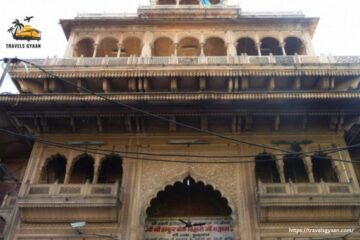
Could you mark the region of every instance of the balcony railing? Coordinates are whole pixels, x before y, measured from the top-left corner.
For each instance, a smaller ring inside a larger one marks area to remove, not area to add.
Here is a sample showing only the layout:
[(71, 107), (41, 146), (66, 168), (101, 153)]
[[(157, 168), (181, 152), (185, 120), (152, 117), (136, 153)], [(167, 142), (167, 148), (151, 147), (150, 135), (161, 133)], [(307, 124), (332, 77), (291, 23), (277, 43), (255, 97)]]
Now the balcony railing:
[[(121, 193), (118, 182), (112, 184), (92, 184), (88, 183), (82, 184), (27, 184), (23, 190), (21, 191), (17, 200), (17, 205), (25, 221), (30, 222), (69, 222), (81, 219), (91, 222), (116, 222), (118, 217), (117, 210), (121, 205)], [(48, 214), (38, 215), (39, 209)], [(72, 211), (71, 208), (76, 208), (76, 211)]]
[(92, 197), (118, 197), (119, 185), (117, 181), (116, 183), (112, 184), (88, 184), (90, 183), (82, 184), (56, 184), (58, 183), (50, 184), (30, 184), (26, 186), (24, 197), (50, 197), (48, 196), (57, 197), (65, 196), (67, 197), (71, 196)]
[(327, 183), (323, 182), (317, 183), (263, 183), (259, 182), (258, 187), (258, 192), (260, 197), (263, 196), (300, 196), (307, 195), (305, 196), (314, 195), (336, 195), (353, 194), (358, 193), (353, 184), (349, 183)]
[(84, 58), (86, 57), (72, 58), (57, 58), (35, 59), (27, 59), (32, 63), (43, 66), (107, 66), (112, 67), (117, 66), (140, 65), (261, 65), (300, 65), (323, 64), (355, 64), (360, 65), (360, 56), (307, 56), (303, 55), (287, 56), (251, 56), (243, 55), (241, 56), (216, 56), (182, 57), (175, 56), (163, 57), (137, 57), (133, 56), (129, 57), (120, 57), (116, 58), (112, 57)]

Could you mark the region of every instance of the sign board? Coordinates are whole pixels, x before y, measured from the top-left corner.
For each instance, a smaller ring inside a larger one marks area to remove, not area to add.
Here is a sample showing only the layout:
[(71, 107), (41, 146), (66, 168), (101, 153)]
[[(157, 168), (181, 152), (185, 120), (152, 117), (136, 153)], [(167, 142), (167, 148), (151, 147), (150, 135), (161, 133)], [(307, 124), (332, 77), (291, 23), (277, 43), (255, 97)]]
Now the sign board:
[[(177, 218), (151, 218), (147, 219), (145, 227), (145, 240), (234, 240), (234, 237), (232, 219), (229, 217), (200, 217), (192, 218), (188, 219), (187, 217), (179, 217)], [(205, 224), (204, 225), (198, 226), (185, 227), (185, 224), (179, 221), (180, 218), (187, 222), (190, 221), (192, 225), (199, 223)]]

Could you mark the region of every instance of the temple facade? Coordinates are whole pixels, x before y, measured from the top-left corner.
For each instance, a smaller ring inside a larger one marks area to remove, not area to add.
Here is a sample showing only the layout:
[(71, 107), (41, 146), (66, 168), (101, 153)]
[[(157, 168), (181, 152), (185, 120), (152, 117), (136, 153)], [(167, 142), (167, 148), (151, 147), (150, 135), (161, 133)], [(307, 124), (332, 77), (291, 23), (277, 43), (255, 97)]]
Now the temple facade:
[(4, 174), (13, 176), (2, 182), (2, 203), (0, 213), (3, 239), (26, 240), (78, 240), (82, 239), (161, 240), (275, 240), (360, 239), (358, 229), (360, 213), (360, 152), (353, 146), (360, 142), (360, 108), (360, 57), (315, 55), (312, 40), (319, 19), (306, 17), (302, 12), (245, 12), (223, 0), (151, 0), (149, 5), (139, 7), (137, 14), (80, 14), (74, 18), (59, 21), (69, 42), (63, 58), (25, 59), (26, 63), (12, 63), (10, 74), (20, 94), (0, 94), (2, 141), (14, 140), (2, 146)]

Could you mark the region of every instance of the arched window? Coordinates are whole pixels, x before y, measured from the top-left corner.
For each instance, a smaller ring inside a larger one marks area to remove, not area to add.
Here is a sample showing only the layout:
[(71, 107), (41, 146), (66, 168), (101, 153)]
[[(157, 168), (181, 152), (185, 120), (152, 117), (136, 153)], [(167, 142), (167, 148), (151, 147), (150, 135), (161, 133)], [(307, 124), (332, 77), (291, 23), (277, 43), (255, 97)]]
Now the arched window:
[(237, 55), (246, 54), (250, 56), (257, 56), (258, 54), (258, 50), (257, 52), (255, 41), (250, 38), (242, 38), (237, 41)]
[(309, 180), (304, 163), (302, 159), (296, 154), (289, 154), (285, 156), (284, 161), (284, 172), (286, 181), (289, 181), (290, 178), (293, 182), (308, 182)]
[(80, 40), (76, 45), (74, 51), (74, 57), (81, 57), (79, 56), (88, 57), (92, 57), (94, 52), (94, 42), (93, 40), (89, 38), (87, 38)]
[(325, 155), (327, 154), (317, 153), (312, 158), (312, 167), (314, 178), (316, 182), (320, 182), (321, 179), (326, 182), (338, 182), (338, 178), (336, 173), (331, 163), (331, 160)]
[(262, 182), (269, 183), (274, 182), (272, 183), (280, 182), (280, 178), (275, 159), (272, 155), (265, 153), (260, 153), (255, 159), (255, 169), (256, 181), (260, 181)]
[(116, 155), (108, 155), (110, 156), (106, 156), (104, 160), (102, 161), (99, 172), (98, 183), (113, 183), (117, 181), (121, 182), (123, 172), (122, 165), (122, 158)]
[(282, 52), (282, 50), (279, 43), (275, 38), (268, 37), (261, 40), (261, 54), (262, 56), (266, 56), (270, 55), (270, 52), (273, 55), (283, 55)]
[(296, 55), (294, 54), (302, 55), (306, 55), (306, 50), (305, 46), (302, 41), (298, 38), (294, 37), (289, 37), (285, 39), (285, 51), (287, 55)]
[(169, 38), (165, 37), (161, 37), (157, 39), (156, 39), (154, 43), (153, 54), (151, 55), (156, 56), (171, 56), (173, 53), (174, 55), (174, 46), (173, 41)]
[(79, 156), (74, 160), (74, 165), (73, 165), (70, 177), (70, 183), (84, 183), (87, 181), (91, 182), (93, 181), (94, 171), (94, 160), (91, 155), (85, 154), (83, 154)]
[(212, 37), (207, 39), (204, 46), (204, 52), (206, 56), (225, 56), (227, 55), (227, 51), (225, 45), (224, 40), (220, 38), (216, 37)]
[(57, 180), (59, 183), (63, 183), (64, 181), (66, 169), (67, 159), (63, 156), (59, 154), (56, 155), (51, 157), (47, 160), (47, 164), (44, 167), (42, 171), (41, 178), (41, 182), (49, 184), (53, 183)]
[(132, 37), (125, 39), (122, 44), (121, 55), (123, 57), (127, 57), (132, 55), (139, 56), (141, 55), (141, 41), (139, 38), (135, 37)]
[(118, 40), (114, 38), (104, 38), (100, 43), (98, 47), (96, 57), (103, 57), (107, 56), (112, 57), (116, 57), (118, 52)]
[(199, 41), (196, 38), (188, 37), (181, 40), (178, 45), (178, 56), (199, 56), (201, 52)]

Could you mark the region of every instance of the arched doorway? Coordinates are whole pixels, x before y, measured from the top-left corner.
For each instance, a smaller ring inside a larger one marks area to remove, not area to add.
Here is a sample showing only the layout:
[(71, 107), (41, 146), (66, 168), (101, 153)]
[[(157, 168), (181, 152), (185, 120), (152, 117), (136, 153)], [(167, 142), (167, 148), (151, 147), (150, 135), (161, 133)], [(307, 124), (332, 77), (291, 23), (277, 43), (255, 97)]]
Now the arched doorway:
[(170, 38), (166, 37), (160, 37), (154, 41), (153, 56), (171, 56), (174, 52), (174, 46), (173, 42)]
[(299, 38), (293, 37), (290, 37), (286, 38), (284, 42), (285, 42), (285, 51), (287, 55), (296, 55), (294, 54), (302, 55), (306, 55), (306, 48), (304, 44)]
[(255, 41), (250, 38), (240, 38), (237, 42), (237, 55), (248, 54), (246, 55), (253, 56), (257, 56), (258, 54), (258, 50), (257, 52)]
[(206, 40), (204, 47), (204, 52), (206, 56), (226, 56), (227, 54), (227, 49), (226, 49), (224, 40), (220, 38), (216, 37), (211, 37)]
[(281, 49), (279, 41), (277, 39), (269, 37), (267, 37), (261, 40), (261, 55), (264, 56), (268, 56), (271, 54), (275, 56), (276, 55), (282, 55), (282, 49)]
[(97, 52), (96, 57), (104, 57), (106, 56), (111, 57), (115, 57), (117, 56), (118, 48), (118, 40), (114, 38), (109, 37), (102, 40), (99, 45)]
[[(205, 236), (210, 239), (234, 239), (232, 217), (231, 219), (232, 210), (229, 205), (227, 199), (222, 196), (220, 192), (214, 189), (211, 185), (207, 185), (200, 181), (197, 182), (189, 176), (182, 181), (178, 181), (173, 185), (166, 186), (164, 190), (160, 191), (155, 198), (151, 200), (150, 205), (146, 210), (145, 233), (145, 239), (180, 238), (186, 240), (201, 238)], [(222, 228), (221, 232), (216, 230)]]
[(178, 56), (199, 56), (201, 52), (200, 44), (198, 40), (196, 38), (190, 37), (186, 37), (179, 42), (178, 47)]
[(44, 167), (41, 174), (41, 183), (51, 184), (55, 182), (56, 181), (58, 181), (58, 183), (63, 183), (64, 181), (66, 169), (67, 160), (63, 155), (57, 154), (53, 156), (52, 156), (47, 160), (47, 164)]

